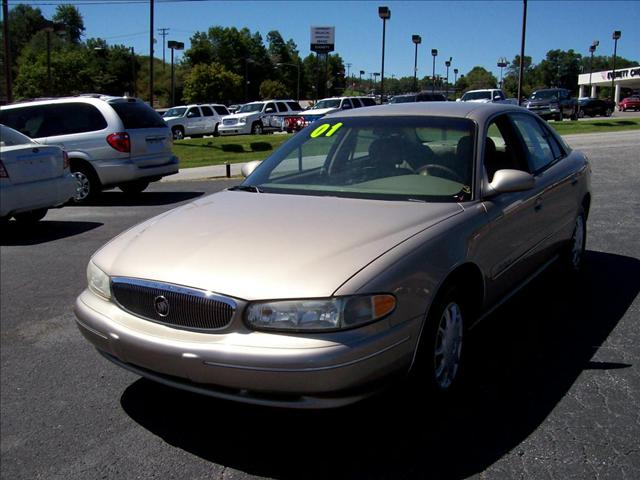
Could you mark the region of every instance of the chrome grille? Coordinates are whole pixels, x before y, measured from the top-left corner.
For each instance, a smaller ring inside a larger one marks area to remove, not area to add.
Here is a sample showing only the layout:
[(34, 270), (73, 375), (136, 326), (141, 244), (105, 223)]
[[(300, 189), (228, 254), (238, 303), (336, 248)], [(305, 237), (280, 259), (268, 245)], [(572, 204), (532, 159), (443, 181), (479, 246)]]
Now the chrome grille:
[(166, 283), (119, 277), (111, 278), (113, 297), (122, 308), (130, 313), (145, 319), (177, 328), (192, 330), (214, 330), (226, 327), (231, 321), (237, 305), (232, 299), (216, 295), (205, 291)]
[(233, 125), (237, 124), (238, 120), (236, 119), (223, 119), (223, 125)]

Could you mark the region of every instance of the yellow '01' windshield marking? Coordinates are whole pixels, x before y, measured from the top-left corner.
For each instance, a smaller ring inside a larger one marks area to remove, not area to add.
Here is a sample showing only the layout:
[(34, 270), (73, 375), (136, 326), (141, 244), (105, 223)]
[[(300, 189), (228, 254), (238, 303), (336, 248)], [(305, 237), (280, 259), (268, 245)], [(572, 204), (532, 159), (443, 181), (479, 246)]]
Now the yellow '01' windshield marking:
[(342, 122), (339, 122), (333, 125), (327, 124), (323, 124), (319, 126), (310, 133), (310, 138), (316, 138), (320, 136), (324, 136), (329, 137), (333, 135), (343, 124)]

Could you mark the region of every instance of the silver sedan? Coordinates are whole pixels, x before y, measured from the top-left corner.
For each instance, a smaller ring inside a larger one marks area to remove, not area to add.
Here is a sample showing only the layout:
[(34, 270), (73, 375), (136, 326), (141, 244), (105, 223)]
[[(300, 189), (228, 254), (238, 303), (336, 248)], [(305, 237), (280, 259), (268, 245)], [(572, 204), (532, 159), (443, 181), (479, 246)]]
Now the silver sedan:
[(60, 206), (67, 202), (76, 194), (77, 182), (70, 172), (67, 154), (60, 147), (40, 144), (13, 129), (0, 124), (0, 221), (5, 222), (12, 217), (19, 222), (36, 222), (45, 216), (49, 208)]
[(389, 380), (412, 372), (435, 396), (454, 390), (463, 370), (466, 332), (556, 259), (562, 261), (570, 272), (580, 269), (585, 246), (587, 217), (591, 203), (589, 162), (583, 153), (571, 150), (547, 124), (522, 108), (508, 105), (439, 102), (389, 105), (332, 114), (301, 131), (261, 164), (246, 165), (247, 178), (241, 185), (196, 201), (142, 223), (111, 241), (94, 255), (88, 265), (88, 288), (76, 299), (75, 310), (81, 332), (106, 358), (129, 370), (162, 383), (218, 397), (259, 404), (301, 408), (335, 407), (353, 402), (389, 384)]

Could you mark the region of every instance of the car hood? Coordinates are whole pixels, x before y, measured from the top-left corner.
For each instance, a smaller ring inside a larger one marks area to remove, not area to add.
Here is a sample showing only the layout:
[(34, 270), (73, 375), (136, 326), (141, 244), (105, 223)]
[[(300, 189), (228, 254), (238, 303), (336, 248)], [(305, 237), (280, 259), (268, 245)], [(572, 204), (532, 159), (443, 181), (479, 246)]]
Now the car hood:
[(203, 289), (247, 300), (285, 298), (328, 297), (353, 275), (383, 254), (417, 233), (463, 211), (459, 204), (388, 201), (224, 191), (198, 200), (149, 220), (127, 231), (103, 247), (93, 258), (95, 264), (111, 276), (122, 276), (161, 281)]
[(312, 109), (305, 111), (300, 115), (304, 116), (322, 116), (335, 112), (339, 110), (338, 108), (325, 108), (323, 109)]
[(534, 100), (528, 100), (524, 103), (527, 105), (535, 106), (544, 105), (548, 105), (553, 103), (557, 104), (559, 100), (555, 99), (536, 99)]
[(464, 100), (464, 102), (473, 103), (489, 103), (493, 102), (489, 99), (472, 99), (470, 100)]
[(164, 121), (169, 121), (181, 118), (183, 118), (183, 116), (172, 116), (166, 117), (164, 116), (162, 117)]
[(238, 113), (224, 116), (223, 119), (236, 119), (243, 118), (255, 115), (258, 115), (262, 112), (256, 111), (252, 112), (250, 112)]

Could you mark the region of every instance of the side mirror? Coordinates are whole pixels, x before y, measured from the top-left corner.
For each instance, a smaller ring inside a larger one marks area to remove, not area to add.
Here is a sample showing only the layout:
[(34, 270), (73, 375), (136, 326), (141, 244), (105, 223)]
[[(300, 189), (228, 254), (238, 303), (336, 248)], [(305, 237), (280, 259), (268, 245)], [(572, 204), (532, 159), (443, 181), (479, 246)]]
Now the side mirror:
[(241, 169), (241, 173), (245, 178), (249, 176), (262, 162), (261, 160), (257, 160), (246, 163)]
[(456, 98), (456, 102), (461, 102), (461, 98)]
[(345, 110), (350, 109), (352, 108), (350, 104), (346, 103), (344, 105), (343, 103), (342, 109)]
[(501, 99), (500, 95), (496, 95), (498, 94), (494, 95), (493, 99), (495, 100), (499, 100)]
[(535, 184), (535, 180), (532, 174), (520, 170), (508, 169), (503, 169), (495, 172), (492, 182), (488, 184), (485, 193), (485, 199), (502, 193), (524, 191), (532, 189)]
[(276, 111), (273, 108), (269, 107), (270, 108), (266, 108), (265, 113), (273, 113)]

